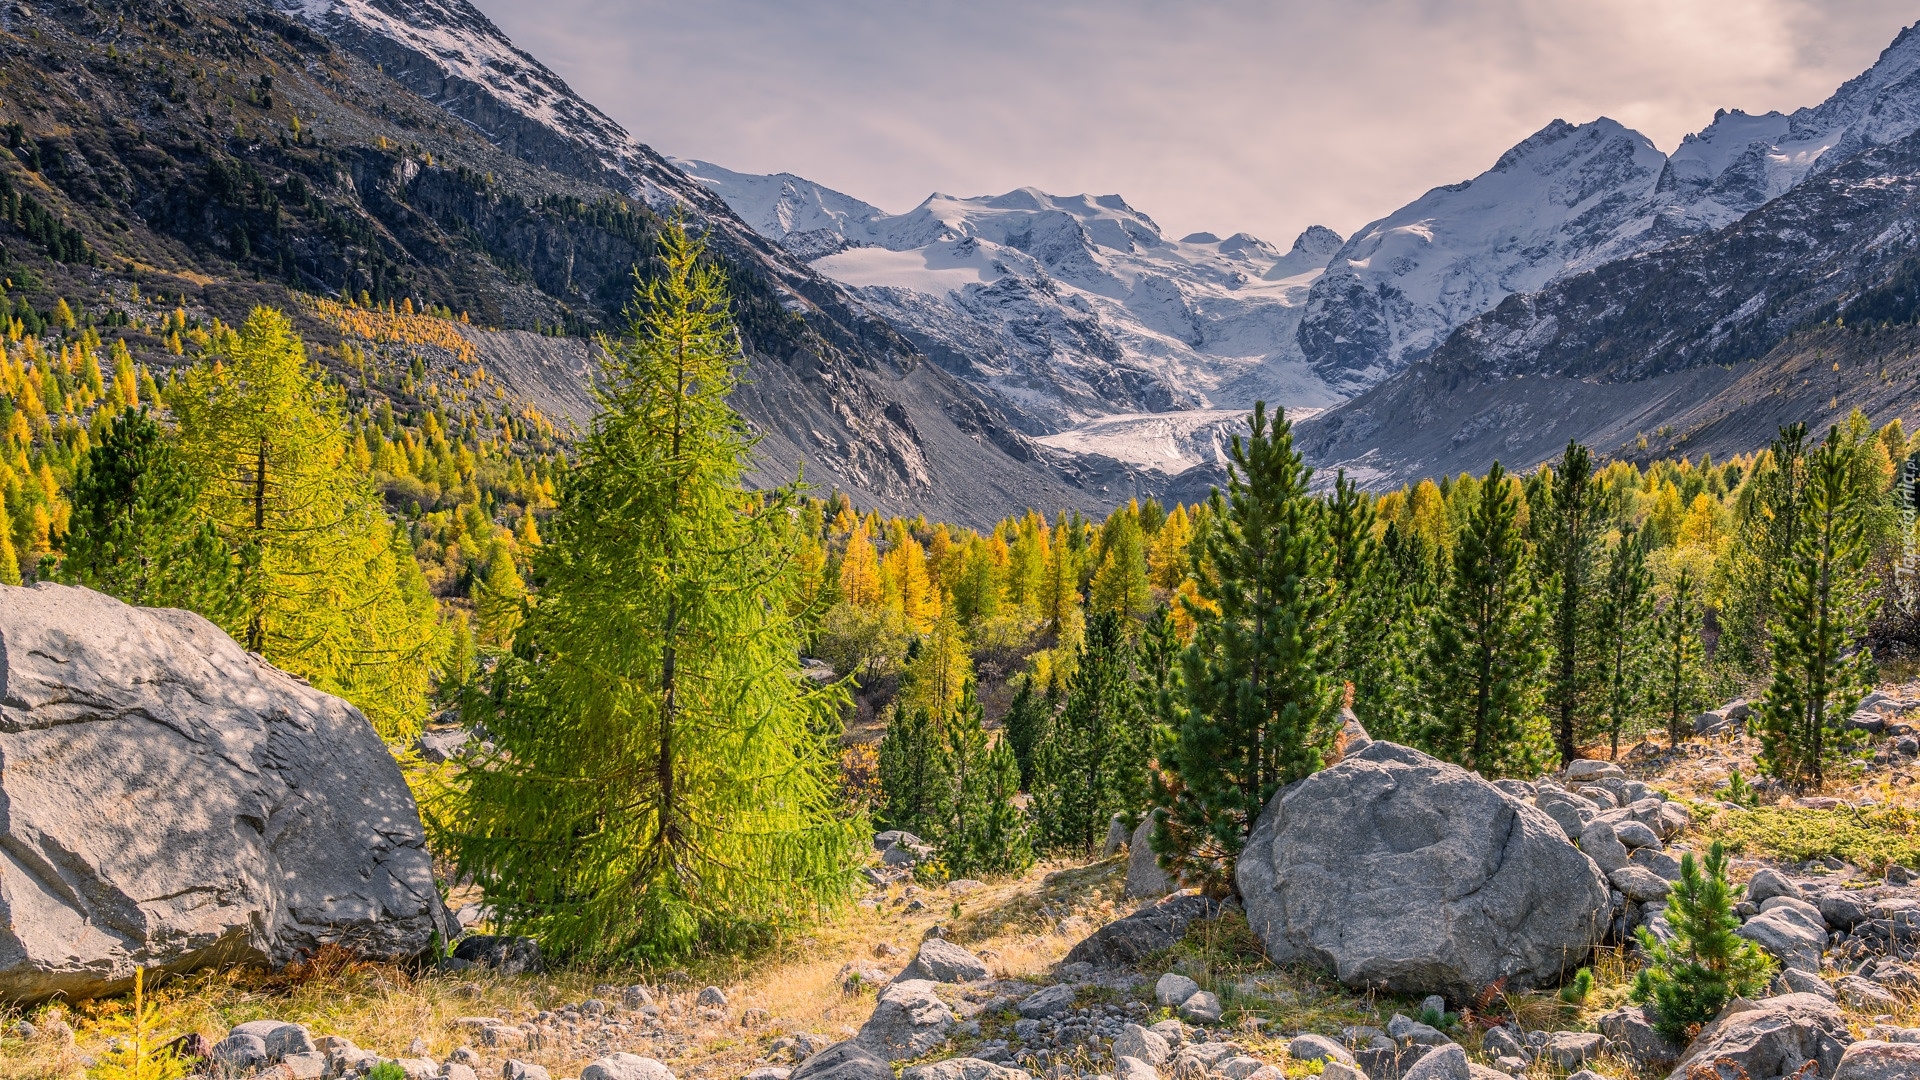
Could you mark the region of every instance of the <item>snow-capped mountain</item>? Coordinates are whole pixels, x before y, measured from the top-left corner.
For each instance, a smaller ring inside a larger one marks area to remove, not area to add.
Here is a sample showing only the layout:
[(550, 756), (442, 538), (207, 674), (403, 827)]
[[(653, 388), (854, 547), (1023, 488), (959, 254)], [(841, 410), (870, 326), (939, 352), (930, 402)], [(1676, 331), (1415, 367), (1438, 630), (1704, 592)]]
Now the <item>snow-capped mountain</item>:
[(1454, 329), (1515, 293), (1534, 291), (1574, 274), (1727, 225), (1825, 169), (1920, 129), (1920, 29), (1907, 28), (1872, 65), (1816, 107), (1757, 115), (1723, 110), (1700, 132), (1686, 137), (1671, 156), (1663, 155), (1643, 135), (1604, 117), (1580, 126), (1556, 120), (1504, 154), (1490, 170), (1462, 183), (1440, 187), (1353, 234), (1315, 285), (1299, 330), (1301, 350), (1318, 373), (1343, 389), (1360, 390), (1440, 348)]
[(1432, 189), (1415, 201), (1357, 231), (1335, 255), (1315, 285), (1299, 333), (1301, 347), (1316, 371), (1353, 392), (1365, 388), (1439, 346), (1454, 328), (1514, 292), (1536, 290), (1571, 269), (1604, 257), (1621, 227), (1643, 211), (1666, 160), (1647, 138), (1606, 118), (1576, 126), (1557, 119), (1501, 156), (1492, 168), (1469, 181)]
[[(1027, 187), (994, 197), (960, 198), (937, 193), (906, 214), (889, 215), (867, 203), (790, 174), (747, 175), (701, 161), (675, 161), (760, 231), (860, 295), (935, 360), (990, 394), (1038, 434), (1054, 434), (1111, 414), (1246, 407), (1258, 396), (1290, 407), (1319, 408), (1345, 397), (1340, 388), (1305, 367), (1294, 333), (1310, 288), (1340, 237), (1322, 226), (1307, 230), (1286, 253), (1242, 232), (1224, 239), (1203, 232), (1170, 241), (1150, 218), (1115, 195), (1061, 197)], [(1199, 460), (1155, 453), (1156, 462)]]

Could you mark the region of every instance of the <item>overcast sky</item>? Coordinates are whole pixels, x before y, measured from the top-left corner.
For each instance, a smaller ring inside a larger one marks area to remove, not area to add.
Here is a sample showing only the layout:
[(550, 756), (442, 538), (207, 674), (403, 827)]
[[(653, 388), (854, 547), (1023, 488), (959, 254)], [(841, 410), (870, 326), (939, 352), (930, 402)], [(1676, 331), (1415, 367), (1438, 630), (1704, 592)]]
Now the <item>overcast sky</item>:
[(1508, 147), (1557, 117), (1580, 124), (1603, 114), (1641, 131), (1666, 151), (1723, 107), (1756, 112), (1813, 105), (1870, 64), (1902, 26), (1920, 17), (1920, 3), (1865, 0), (1283, 0), (1244, 3), (988, 0), (474, 0), (513, 39), (657, 151), (753, 172), (792, 172), (901, 213), (933, 191), (976, 196), (1032, 185), (1057, 194), (1118, 192), (1176, 237), (1191, 231), (1250, 232), (1283, 245), (1308, 224), (1326, 224), (1345, 234), (1436, 186), (1481, 173)]

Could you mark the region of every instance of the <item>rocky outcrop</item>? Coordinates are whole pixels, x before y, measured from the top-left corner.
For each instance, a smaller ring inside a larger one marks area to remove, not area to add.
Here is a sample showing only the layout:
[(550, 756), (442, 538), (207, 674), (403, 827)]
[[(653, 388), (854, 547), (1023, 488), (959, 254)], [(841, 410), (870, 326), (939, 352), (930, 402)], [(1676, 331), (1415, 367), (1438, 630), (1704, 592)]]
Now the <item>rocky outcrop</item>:
[(1087, 962), (1102, 967), (1116, 967), (1134, 964), (1179, 942), (1193, 920), (1215, 918), (1221, 911), (1221, 903), (1196, 893), (1182, 893), (1145, 905), (1128, 916), (1110, 923), (1074, 946), (1065, 959), (1066, 963)]
[(1251, 925), (1275, 962), (1308, 961), (1330, 968), (1348, 986), (1384, 988), (1397, 993), (1439, 992), (1463, 1002), (1501, 979), (1509, 990), (1548, 984), (1582, 962), (1607, 929), (1609, 886), (1593, 863), (1569, 842), (1562, 827), (1540, 810), (1505, 794), (1477, 776), (1406, 747), (1376, 741), (1284, 792), (1265, 808), (1238, 863), (1237, 880)]
[(416, 956), (454, 928), (438, 897), (418, 810), (393, 758), (359, 710), (250, 656), (210, 622), (189, 612), (133, 608), (90, 590), (43, 584), (28, 589), (0, 586), (0, 996), (20, 1000), (93, 997), (126, 988), (137, 966), (182, 971), (224, 962), (282, 963), (325, 944), (338, 943), (366, 956), (393, 959)]
[(1725, 1061), (1737, 1065), (1750, 1080), (1774, 1080), (1797, 1075), (1809, 1060), (1815, 1063), (1816, 1075), (1832, 1077), (1852, 1037), (1835, 1004), (1816, 995), (1796, 993), (1769, 998), (1727, 1015), (1704, 1028), (1667, 1080), (1689, 1080), (1698, 1066), (1709, 1075), (1720, 1075), (1709, 1070)]

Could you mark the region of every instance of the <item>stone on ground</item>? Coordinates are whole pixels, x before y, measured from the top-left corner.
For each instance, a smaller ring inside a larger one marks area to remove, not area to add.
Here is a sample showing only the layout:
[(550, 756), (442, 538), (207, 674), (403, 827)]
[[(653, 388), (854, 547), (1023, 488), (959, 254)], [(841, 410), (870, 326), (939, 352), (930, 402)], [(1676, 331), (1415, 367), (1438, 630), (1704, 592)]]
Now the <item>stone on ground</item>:
[(1920, 1044), (1862, 1040), (1847, 1047), (1832, 1080), (1913, 1080), (1920, 1075)]
[(896, 977), (894, 981), (921, 980), (950, 983), (968, 982), (988, 978), (990, 973), (986, 964), (971, 952), (942, 938), (928, 938), (922, 942), (913, 961)]
[(1826, 927), (1816, 908), (1802, 901), (1787, 899), (1784, 903), (1763, 912), (1746, 921), (1736, 932), (1740, 936), (1756, 942), (1785, 966), (1810, 973), (1817, 973), (1820, 968), (1820, 958), (1827, 941)]
[(1109, 858), (1128, 845), (1132, 833), (1126, 826), (1121, 816), (1116, 815), (1110, 820), (1109, 828), (1102, 847), (1102, 858)]
[(418, 810), (392, 756), (361, 712), (248, 654), (209, 621), (185, 611), (134, 608), (92, 590), (42, 583), (30, 588), (0, 587), (0, 806), (0, 842), (11, 854), (0, 862), (0, 1000), (90, 999), (128, 991), (136, 967), (180, 971), (233, 962), (282, 963), (326, 943), (343, 942), (370, 959), (409, 960), (455, 930), (438, 897)]
[(1609, 1042), (1613, 1052), (1631, 1060), (1643, 1068), (1664, 1064), (1680, 1057), (1681, 1049), (1656, 1031), (1644, 1007), (1628, 1005), (1599, 1016), (1596, 1025)]
[(1221, 909), (1218, 902), (1194, 893), (1179, 893), (1145, 905), (1126, 917), (1107, 924), (1075, 945), (1065, 958), (1065, 963), (1086, 962), (1099, 967), (1117, 967), (1135, 965), (1152, 954), (1164, 951), (1180, 941), (1193, 920), (1217, 917)]
[(1629, 862), (1629, 851), (1619, 839), (1613, 824), (1597, 818), (1586, 823), (1579, 838), (1581, 850), (1605, 873), (1611, 873), (1626, 867)]
[(892, 1061), (909, 1060), (923, 1056), (942, 1043), (955, 1019), (953, 1012), (936, 994), (934, 982), (923, 980), (893, 983), (880, 993), (875, 1009), (856, 1037), (876, 1053)]
[(1510, 799), (1479, 777), (1405, 747), (1378, 741), (1294, 786), (1266, 806), (1236, 867), (1250, 925), (1274, 962), (1310, 961), (1331, 968), (1347, 986), (1381, 988), (1400, 993), (1442, 993), (1453, 1000), (1469, 1000), (1499, 980), (1511, 991), (1557, 982), (1568, 968), (1581, 964), (1607, 928), (1608, 886), (1595, 864), (1568, 841), (1560, 826), (1538, 809)]
[(788, 1080), (894, 1080), (894, 1073), (888, 1060), (876, 1053), (867, 1045), (856, 1038), (831, 1045), (806, 1058), (789, 1076)]
[(1302, 1061), (1335, 1061), (1351, 1065), (1355, 1060), (1352, 1054), (1335, 1040), (1318, 1034), (1306, 1033), (1294, 1037), (1287, 1046), (1290, 1058)]
[(1017, 1007), (1019, 1015), (1031, 1019), (1045, 1019), (1060, 1015), (1071, 1009), (1077, 994), (1077, 988), (1070, 984), (1055, 984), (1036, 991), (1021, 1001)]
[(1199, 985), (1189, 977), (1175, 972), (1164, 973), (1156, 982), (1154, 992), (1156, 1002), (1164, 1006), (1176, 1007), (1201, 989)]
[(1901, 1000), (1882, 985), (1861, 977), (1849, 975), (1838, 979), (1834, 986), (1838, 1000), (1855, 1010), (1872, 1014), (1893, 1013), (1901, 1007)]
[(1158, 1033), (1134, 1023), (1127, 1023), (1112, 1043), (1111, 1052), (1116, 1059), (1125, 1056), (1136, 1058), (1156, 1068), (1165, 1063), (1171, 1055), (1171, 1048), (1167, 1040)]
[(1401, 1080), (1474, 1080), (1465, 1052), (1459, 1045), (1450, 1043), (1443, 1046), (1437, 1046), (1425, 1053), (1401, 1074)]
[(1802, 889), (1778, 871), (1771, 868), (1762, 868), (1754, 874), (1747, 883), (1745, 897), (1747, 901), (1758, 905), (1776, 896), (1787, 896), (1797, 900), (1808, 899)]
[(1540, 1053), (1553, 1062), (1561, 1069), (1570, 1069), (1594, 1059), (1607, 1051), (1608, 1041), (1604, 1034), (1563, 1031), (1551, 1033)]
[(1212, 992), (1201, 990), (1184, 1000), (1179, 1006), (1177, 1011), (1182, 1018), (1193, 1023), (1206, 1025), (1219, 1022), (1223, 1014), (1223, 1008), (1220, 999)]
[(1744, 1011), (1732, 1013), (1706, 1026), (1670, 1074), (1667, 1080), (1688, 1080), (1692, 1064), (1729, 1060), (1740, 1067), (1751, 1080), (1774, 1080), (1797, 1071), (1810, 1059), (1821, 1077), (1832, 1077), (1851, 1036), (1835, 1004), (1813, 994), (1792, 994), (1764, 999)]
[(1142, 1059), (1128, 1055), (1115, 1055), (1114, 1080), (1159, 1080), (1159, 1074), (1155, 1066)]
[(976, 1058), (964, 1057), (943, 1060), (907, 1069), (902, 1074), (902, 1080), (1032, 1080), (1031, 1075), (1023, 1070), (1004, 1066)]
[(1130, 897), (1151, 899), (1165, 896), (1175, 891), (1174, 883), (1158, 863), (1149, 843), (1152, 827), (1152, 818), (1149, 814), (1134, 831), (1129, 843), (1128, 867), (1125, 882), (1125, 892)]

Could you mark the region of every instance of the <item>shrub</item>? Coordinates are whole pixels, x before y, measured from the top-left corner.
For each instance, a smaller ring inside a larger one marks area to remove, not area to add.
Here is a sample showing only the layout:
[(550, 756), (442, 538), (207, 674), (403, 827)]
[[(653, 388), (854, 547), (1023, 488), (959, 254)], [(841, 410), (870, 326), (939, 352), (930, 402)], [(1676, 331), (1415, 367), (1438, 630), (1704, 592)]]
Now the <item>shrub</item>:
[(1733, 891), (1725, 877), (1725, 846), (1716, 840), (1709, 852), (1704, 874), (1690, 851), (1682, 857), (1681, 874), (1666, 911), (1677, 936), (1671, 943), (1661, 944), (1644, 926), (1639, 929), (1640, 942), (1649, 954), (1649, 963), (1636, 975), (1631, 999), (1653, 1007), (1655, 1028), (1672, 1039), (1685, 1040), (1700, 1026), (1713, 1019), (1731, 997), (1755, 995), (1766, 985), (1772, 963), (1756, 944), (1736, 936), (1739, 920), (1733, 913)]

